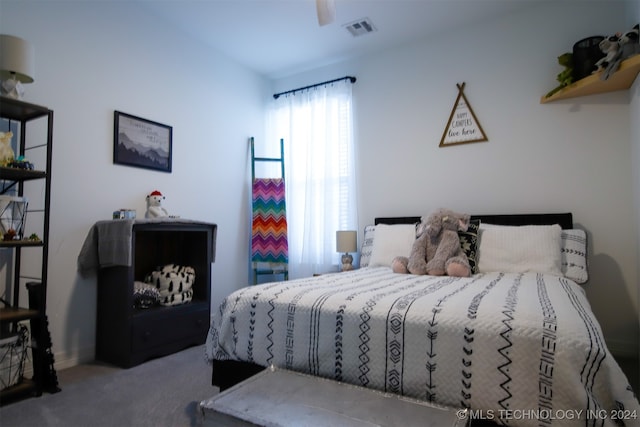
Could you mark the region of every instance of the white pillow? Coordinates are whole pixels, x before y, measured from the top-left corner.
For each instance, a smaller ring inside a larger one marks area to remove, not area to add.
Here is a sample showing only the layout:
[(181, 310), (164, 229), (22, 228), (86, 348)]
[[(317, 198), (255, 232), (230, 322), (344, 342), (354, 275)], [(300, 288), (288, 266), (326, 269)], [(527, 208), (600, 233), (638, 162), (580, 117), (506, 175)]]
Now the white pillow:
[(369, 266), (391, 266), (392, 260), (397, 256), (409, 256), (416, 236), (416, 228), (415, 224), (398, 224), (392, 225), (382, 224), (378, 224), (375, 229), (375, 237), (373, 244)]
[(547, 273), (562, 276), (561, 263), (561, 236), (562, 230), (559, 225), (541, 226), (499, 226), (480, 224), (480, 242), (478, 252), (479, 259), (478, 272), (534, 272)]

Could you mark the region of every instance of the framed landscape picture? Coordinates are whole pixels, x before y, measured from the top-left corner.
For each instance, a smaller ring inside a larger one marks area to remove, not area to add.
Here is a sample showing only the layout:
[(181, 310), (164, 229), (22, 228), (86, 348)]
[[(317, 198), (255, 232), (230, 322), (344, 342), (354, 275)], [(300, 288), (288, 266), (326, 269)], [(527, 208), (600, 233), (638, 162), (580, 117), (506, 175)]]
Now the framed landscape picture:
[(114, 116), (114, 144), (113, 163), (161, 171), (170, 173), (172, 169), (172, 127), (146, 119), (115, 111)]

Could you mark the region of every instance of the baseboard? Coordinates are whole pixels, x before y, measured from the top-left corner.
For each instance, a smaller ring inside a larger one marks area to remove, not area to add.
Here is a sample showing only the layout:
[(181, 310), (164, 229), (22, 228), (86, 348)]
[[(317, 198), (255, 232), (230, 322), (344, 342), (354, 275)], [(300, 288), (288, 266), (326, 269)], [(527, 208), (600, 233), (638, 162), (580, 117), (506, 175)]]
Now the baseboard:
[(83, 363), (89, 362), (95, 360), (95, 348), (93, 346), (75, 350), (71, 353), (60, 352), (54, 354), (54, 366), (57, 371), (76, 366)]
[[(95, 360), (95, 349), (92, 347), (73, 352), (72, 354), (63, 352), (54, 353), (54, 369), (58, 371), (76, 366), (80, 364)], [(33, 368), (29, 357), (29, 362), (25, 363), (24, 370), (24, 376), (29, 379), (33, 374)]]

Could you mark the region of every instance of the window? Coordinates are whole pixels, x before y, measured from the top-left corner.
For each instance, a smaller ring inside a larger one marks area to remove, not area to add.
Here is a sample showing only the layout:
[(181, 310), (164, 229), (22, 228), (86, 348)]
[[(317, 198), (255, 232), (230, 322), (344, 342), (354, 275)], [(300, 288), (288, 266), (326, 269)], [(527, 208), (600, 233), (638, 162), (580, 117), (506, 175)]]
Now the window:
[(283, 137), (285, 144), (285, 158), (290, 277), (304, 277), (316, 272), (325, 272), (336, 268), (339, 263), (339, 255), (336, 251), (336, 230), (357, 229), (357, 205), (353, 132), (351, 83), (347, 80), (334, 83), (281, 96), (273, 101), (269, 116), (269, 141), (278, 141)]

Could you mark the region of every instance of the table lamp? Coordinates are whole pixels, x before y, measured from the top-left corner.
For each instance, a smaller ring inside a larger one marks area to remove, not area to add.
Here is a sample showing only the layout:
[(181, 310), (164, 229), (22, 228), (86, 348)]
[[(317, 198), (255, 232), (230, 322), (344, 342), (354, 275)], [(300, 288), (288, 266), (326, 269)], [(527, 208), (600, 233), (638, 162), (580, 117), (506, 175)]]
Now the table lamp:
[(357, 252), (357, 231), (336, 231), (336, 244), (337, 252), (343, 253), (341, 260), (342, 264), (342, 271), (354, 270), (352, 264), (353, 258), (350, 252)]
[(3, 96), (16, 99), (21, 99), (24, 94), (24, 90), (23, 83), (32, 83), (34, 80), (35, 69), (34, 50), (32, 44), (25, 40), (14, 36), (4, 34), (0, 34), (0, 92)]

